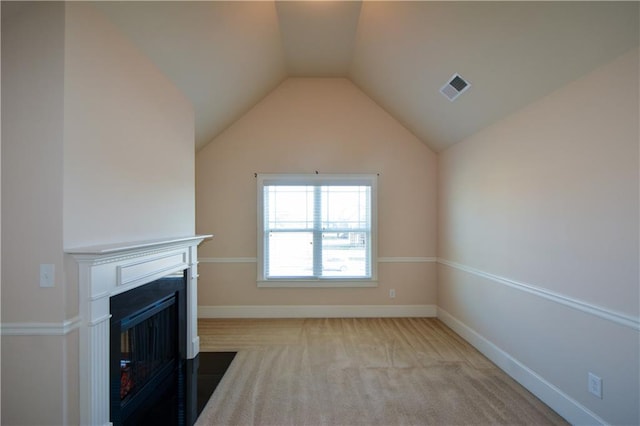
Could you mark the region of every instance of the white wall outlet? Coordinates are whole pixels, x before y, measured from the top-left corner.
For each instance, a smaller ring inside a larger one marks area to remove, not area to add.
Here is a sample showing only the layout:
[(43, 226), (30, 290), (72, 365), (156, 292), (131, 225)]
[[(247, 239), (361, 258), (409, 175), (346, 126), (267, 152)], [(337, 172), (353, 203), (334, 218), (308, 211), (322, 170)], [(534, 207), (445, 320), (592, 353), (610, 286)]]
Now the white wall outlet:
[(396, 296), (396, 294), (395, 289), (390, 289), (389, 292), (389, 298), (395, 298)]
[(40, 287), (46, 288), (47, 287), (54, 287), (55, 281), (55, 265), (51, 264), (40, 264)]
[(589, 371), (588, 376), (588, 391), (595, 396), (602, 399), (602, 379)]

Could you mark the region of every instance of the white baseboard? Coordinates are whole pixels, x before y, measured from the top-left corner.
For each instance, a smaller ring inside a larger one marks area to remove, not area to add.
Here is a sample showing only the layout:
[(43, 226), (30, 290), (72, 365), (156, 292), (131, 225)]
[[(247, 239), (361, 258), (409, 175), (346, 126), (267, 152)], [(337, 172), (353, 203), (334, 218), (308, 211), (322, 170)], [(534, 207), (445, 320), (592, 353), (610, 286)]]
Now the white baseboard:
[(243, 306), (198, 306), (198, 318), (351, 318), (358, 317), (362, 318), (371, 317), (436, 317), (438, 308), (434, 305), (278, 305), (264, 306), (247, 305)]
[(606, 425), (607, 423), (602, 419), (516, 359), (468, 326), (441, 308), (437, 308), (437, 317), (449, 327), (473, 346), (514, 379), (572, 424), (577, 425)]

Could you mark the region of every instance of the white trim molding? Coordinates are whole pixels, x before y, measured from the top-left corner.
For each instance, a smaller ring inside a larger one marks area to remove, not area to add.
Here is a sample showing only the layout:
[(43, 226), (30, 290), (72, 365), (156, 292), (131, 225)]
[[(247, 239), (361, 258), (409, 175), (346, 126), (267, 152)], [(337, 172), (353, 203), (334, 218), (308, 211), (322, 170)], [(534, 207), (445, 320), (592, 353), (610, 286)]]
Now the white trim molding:
[[(377, 259), (378, 263), (435, 263), (438, 259), (435, 257), (378, 257)], [(202, 257), (197, 260), (201, 263), (257, 263), (257, 257)]]
[(437, 308), (437, 318), (468, 342), (515, 380), (531, 392), (572, 424), (581, 425), (591, 425), (595, 424), (606, 425), (607, 423), (601, 418), (529, 368), (521, 362), (497, 346), (492, 342), (441, 308)]
[(635, 330), (640, 332), (640, 318), (618, 312), (567, 296), (557, 293), (529, 284), (513, 280), (486, 272), (480, 270), (472, 267), (441, 258), (437, 258), (437, 262), (455, 269), (469, 273), (509, 287), (523, 291), (537, 296), (598, 317)]
[(197, 260), (201, 263), (257, 263), (257, 257), (202, 257)]
[(342, 279), (343, 280), (334, 279), (310, 279), (308, 280), (288, 280), (278, 281), (274, 280), (264, 281), (257, 281), (257, 287), (262, 288), (369, 288), (378, 286), (378, 280)]
[(438, 259), (435, 257), (378, 257), (378, 262), (381, 263), (435, 263)]
[(436, 317), (438, 308), (434, 305), (243, 305), (241, 306), (198, 306), (198, 318), (319, 318), (358, 318), (381, 317)]
[(81, 318), (77, 316), (59, 323), (55, 322), (35, 322), (13, 323), (2, 323), (1, 328), (1, 335), (6, 336), (63, 336), (79, 328), (81, 324)]

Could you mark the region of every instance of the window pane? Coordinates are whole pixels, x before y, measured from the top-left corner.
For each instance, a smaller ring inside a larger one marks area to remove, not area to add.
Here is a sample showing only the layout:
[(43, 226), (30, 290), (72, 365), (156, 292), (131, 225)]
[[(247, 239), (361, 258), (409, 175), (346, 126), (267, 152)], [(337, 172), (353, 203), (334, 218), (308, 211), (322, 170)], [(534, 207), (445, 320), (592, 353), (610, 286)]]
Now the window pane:
[(265, 213), (266, 229), (313, 229), (313, 186), (267, 186), (265, 189)]
[(266, 264), (266, 277), (309, 277), (313, 275), (313, 232), (270, 232), (268, 235), (265, 264)]
[(370, 229), (370, 213), (369, 209), (370, 191), (370, 187), (366, 186), (322, 186), (322, 226), (323, 230), (335, 229), (338, 230), (366, 230)]
[(368, 248), (366, 242), (366, 233), (362, 232), (332, 232), (328, 233), (323, 233), (322, 246), (322, 277), (342, 277), (361, 278), (369, 276), (369, 269), (367, 260), (368, 254)]

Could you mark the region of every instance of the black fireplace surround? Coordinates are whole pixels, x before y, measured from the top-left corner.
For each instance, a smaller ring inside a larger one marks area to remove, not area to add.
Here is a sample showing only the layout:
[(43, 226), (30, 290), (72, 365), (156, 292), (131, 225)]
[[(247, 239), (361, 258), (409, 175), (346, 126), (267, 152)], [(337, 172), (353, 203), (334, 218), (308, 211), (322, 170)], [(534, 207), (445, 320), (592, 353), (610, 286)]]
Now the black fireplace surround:
[(186, 270), (182, 275), (165, 277), (110, 298), (111, 321), (110, 326), (110, 420), (115, 425), (157, 424), (159, 415), (161, 423), (174, 425), (191, 424), (195, 419), (186, 419), (190, 406), (196, 402), (189, 401), (187, 387), (191, 385), (186, 371), (186, 296)]

